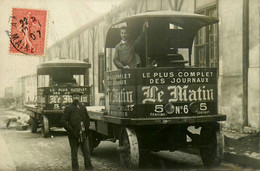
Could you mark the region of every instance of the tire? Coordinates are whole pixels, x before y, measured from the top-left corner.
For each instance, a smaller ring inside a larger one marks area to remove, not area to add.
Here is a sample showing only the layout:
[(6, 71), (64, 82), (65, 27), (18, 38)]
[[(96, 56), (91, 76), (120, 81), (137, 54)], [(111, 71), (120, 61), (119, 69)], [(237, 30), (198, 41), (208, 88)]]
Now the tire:
[(31, 123), (31, 133), (37, 133), (37, 128), (39, 127), (38, 120), (32, 117), (30, 117)]
[(93, 132), (95, 131), (90, 131), (89, 138), (89, 147), (91, 155), (93, 154), (94, 148), (95, 148), (100, 144), (101, 140), (98, 136), (97, 133)]
[(206, 126), (208, 127), (202, 127), (201, 134), (201, 142), (200, 153), (204, 166), (209, 167), (214, 167), (219, 166), (223, 158), (224, 152), (224, 138), (220, 130), (215, 126), (210, 126), (212, 127)]
[(143, 151), (138, 152), (140, 153), (139, 156), (139, 160), (140, 162), (139, 167), (143, 169), (151, 169), (149, 168), (153, 169), (153, 167), (151, 161), (151, 159), (150, 161), (152, 154), (151, 156), (151, 152), (150, 150), (147, 150)]
[(120, 160), (120, 161), (122, 165), (125, 169), (129, 169), (138, 168), (139, 166), (139, 158), (140, 158), (138, 141), (137, 138), (136, 133), (134, 129), (127, 128), (123, 128), (121, 132), (121, 134), (119, 138), (119, 148), (122, 150), (119, 150)]
[(42, 126), (41, 131), (44, 138), (46, 138), (50, 137), (50, 135), (49, 122), (47, 117), (43, 115), (42, 120)]

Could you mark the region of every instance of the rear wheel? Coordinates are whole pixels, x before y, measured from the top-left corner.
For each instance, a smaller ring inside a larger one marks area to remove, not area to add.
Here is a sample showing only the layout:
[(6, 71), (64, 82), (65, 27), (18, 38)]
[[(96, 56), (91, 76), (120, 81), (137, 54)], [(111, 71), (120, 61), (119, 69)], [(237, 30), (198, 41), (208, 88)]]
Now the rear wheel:
[(202, 127), (201, 134), (201, 141), (200, 154), (204, 165), (208, 167), (211, 167), (218, 166), (221, 162), (223, 158), (224, 150), (224, 138), (221, 132), (218, 127), (219, 126), (205, 126), (207, 127)]
[(44, 138), (48, 138), (50, 135), (49, 121), (47, 117), (43, 115), (42, 120), (42, 127), (41, 131)]
[(136, 133), (134, 129), (127, 128), (123, 128), (121, 132), (121, 134), (119, 138), (119, 150), (120, 160), (123, 167), (129, 169), (134, 168), (138, 168), (139, 166), (139, 157), (140, 159), (139, 152), (139, 148)]
[(37, 129), (39, 126), (38, 120), (36, 118), (32, 117), (30, 117), (31, 123), (31, 133), (37, 133)]

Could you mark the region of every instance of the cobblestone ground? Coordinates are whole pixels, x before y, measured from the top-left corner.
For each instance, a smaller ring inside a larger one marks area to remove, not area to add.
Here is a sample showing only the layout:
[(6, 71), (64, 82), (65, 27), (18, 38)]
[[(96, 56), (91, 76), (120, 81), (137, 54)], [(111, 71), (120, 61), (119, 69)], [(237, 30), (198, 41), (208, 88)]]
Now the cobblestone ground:
[[(5, 120), (9, 117), (17, 115), (17, 112), (11, 111), (3, 112), (5, 111), (0, 111), (0, 129), (1, 135), (4, 139), (6, 143), (17, 170), (43, 170), (41, 171), (49, 170), (62, 171), (71, 170), (70, 151), (68, 139), (66, 133), (63, 129), (58, 129), (54, 132), (52, 132), (53, 138), (43, 138), (40, 133), (40, 131), (38, 128), (38, 133), (32, 134), (29, 129), (27, 130), (17, 130), (14, 123), (11, 123), (9, 129), (6, 128)], [(97, 170), (120, 170), (119, 159), (116, 149), (117, 144), (110, 142), (102, 142), (92, 158), (93, 167), (94, 165)], [(79, 164), (83, 171), (83, 157), (79, 149)], [(111, 153), (113, 157), (111, 159)]]
[[(65, 131), (61, 129), (52, 132), (53, 138), (43, 138), (40, 133), (40, 130), (34, 134), (30, 133), (30, 130), (18, 130), (11, 124), (8, 130), (4, 121), (5, 121), (7, 117), (17, 115), (17, 112), (0, 110), (0, 136), (2, 136), (7, 146), (11, 157), (18, 171), (33, 171), (37, 170), (42, 171), (62, 171), (71, 170), (70, 155), (70, 150), (67, 136)], [(178, 152), (171, 153), (169, 152), (159, 152), (161, 153), (152, 154), (147, 159), (149, 164), (142, 170), (167, 170), (165, 169), (174, 170), (191, 170), (189, 169), (205, 170), (199, 156)], [(115, 143), (104, 141), (94, 150), (94, 154), (91, 158), (95, 170), (124, 170), (120, 165), (118, 152), (115, 150), (119, 143)], [(227, 163), (223, 163), (220, 167), (214, 170), (242, 170), (246, 169)], [(79, 150), (79, 163), (81, 167), (83, 171), (83, 158)]]

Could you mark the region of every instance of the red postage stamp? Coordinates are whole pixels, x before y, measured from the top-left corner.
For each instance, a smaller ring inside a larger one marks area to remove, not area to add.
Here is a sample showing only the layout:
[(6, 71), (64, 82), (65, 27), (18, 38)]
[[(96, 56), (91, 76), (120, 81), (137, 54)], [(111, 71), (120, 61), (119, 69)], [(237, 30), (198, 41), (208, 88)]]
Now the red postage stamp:
[(25, 9), (19, 8), (13, 8), (11, 24), (10, 45), (10, 53), (31, 55), (44, 56), (45, 54), (45, 50), (46, 46), (45, 41), (46, 39), (47, 11), (45, 10)]

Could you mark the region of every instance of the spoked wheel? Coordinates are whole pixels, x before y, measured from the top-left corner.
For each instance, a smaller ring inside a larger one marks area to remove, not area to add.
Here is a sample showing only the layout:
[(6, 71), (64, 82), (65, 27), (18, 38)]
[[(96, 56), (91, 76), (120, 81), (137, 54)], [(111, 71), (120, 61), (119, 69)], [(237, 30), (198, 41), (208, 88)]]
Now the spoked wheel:
[(42, 120), (42, 124), (41, 131), (44, 138), (48, 138), (50, 135), (49, 121), (47, 117), (43, 115)]
[(224, 152), (224, 138), (220, 130), (215, 127), (216, 126), (210, 126), (212, 127), (206, 126), (208, 127), (202, 127), (201, 134), (201, 142), (200, 153), (204, 166), (209, 167), (211, 167), (218, 166), (221, 162), (223, 158)]
[(31, 133), (37, 133), (37, 129), (39, 126), (38, 120), (33, 117), (30, 117), (31, 123)]
[(119, 138), (119, 148), (120, 160), (123, 167), (127, 169), (136, 168), (140, 167), (139, 166), (139, 148), (136, 134), (135, 130), (128, 128), (123, 128), (121, 134)]

